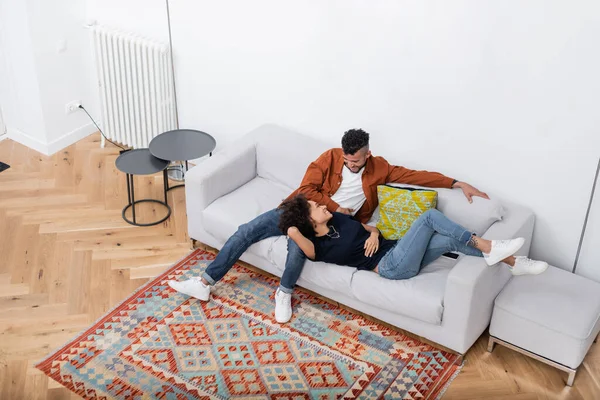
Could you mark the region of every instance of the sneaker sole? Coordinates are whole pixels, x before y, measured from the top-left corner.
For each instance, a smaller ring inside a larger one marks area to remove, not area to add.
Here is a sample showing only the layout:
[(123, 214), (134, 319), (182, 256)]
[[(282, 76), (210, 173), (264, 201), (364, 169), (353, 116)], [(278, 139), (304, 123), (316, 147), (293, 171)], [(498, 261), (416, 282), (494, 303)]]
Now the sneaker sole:
[(172, 281), (168, 281), (168, 285), (173, 289), (180, 293), (184, 294), (202, 301), (208, 301), (210, 297), (210, 292), (209, 295), (205, 298), (194, 294), (194, 293), (183, 290), (181, 290), (173, 286)]
[(492, 266), (503, 260), (508, 257), (513, 255), (524, 245), (525, 241), (522, 237), (517, 239), (521, 239), (519, 244), (518, 245), (515, 249), (511, 251), (507, 251), (506, 254), (497, 256), (493, 259), (486, 259), (486, 264), (487, 262), (488, 266)]
[(282, 320), (275, 318), (276, 322), (281, 323), (279, 324), (284, 324), (289, 322), (291, 319), (291, 315), (290, 318), (289, 318), (286, 320)]

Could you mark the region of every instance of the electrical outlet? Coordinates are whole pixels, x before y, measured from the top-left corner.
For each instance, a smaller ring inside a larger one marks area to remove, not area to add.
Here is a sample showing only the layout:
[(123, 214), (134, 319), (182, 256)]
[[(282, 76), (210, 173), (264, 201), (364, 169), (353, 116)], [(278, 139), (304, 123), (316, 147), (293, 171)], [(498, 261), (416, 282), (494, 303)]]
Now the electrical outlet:
[(72, 113), (79, 110), (79, 106), (81, 105), (81, 101), (74, 101), (67, 103), (65, 106), (65, 113), (68, 114)]

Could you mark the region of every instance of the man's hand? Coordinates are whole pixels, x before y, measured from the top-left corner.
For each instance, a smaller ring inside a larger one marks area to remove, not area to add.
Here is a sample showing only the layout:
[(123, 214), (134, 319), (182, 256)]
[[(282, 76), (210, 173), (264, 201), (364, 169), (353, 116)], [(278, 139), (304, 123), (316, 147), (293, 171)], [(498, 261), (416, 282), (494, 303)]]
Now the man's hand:
[(353, 215), (351, 214), (355, 211), (354, 210), (350, 208), (346, 208), (338, 207), (336, 211), (337, 212), (342, 213), (348, 215)]
[(464, 182), (457, 182), (451, 187), (456, 188), (460, 188), (463, 192), (466, 198), (468, 199), (469, 203), (473, 203), (472, 197), (475, 196), (481, 197), (489, 200), (489, 196), (485, 193), (470, 185)]
[(379, 234), (376, 232), (372, 232), (369, 238), (365, 242), (364, 249), (365, 247), (365, 256), (370, 257), (378, 251), (379, 242), (378, 238)]

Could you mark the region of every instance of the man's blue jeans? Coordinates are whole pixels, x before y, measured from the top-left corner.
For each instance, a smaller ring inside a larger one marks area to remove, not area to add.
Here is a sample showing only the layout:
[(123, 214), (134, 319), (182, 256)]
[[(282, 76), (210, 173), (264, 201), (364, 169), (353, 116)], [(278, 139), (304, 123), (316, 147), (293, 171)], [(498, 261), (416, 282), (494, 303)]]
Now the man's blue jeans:
[(380, 261), (378, 265), (379, 274), (384, 278), (397, 280), (406, 279), (416, 276), (422, 267), (427, 265), (445, 253), (451, 251), (458, 252), (468, 255), (482, 257), (482, 251), (467, 245), (473, 234), (449, 219), (436, 209), (431, 209), (422, 214), (411, 226), (407, 232), (397, 243)]
[[(233, 266), (238, 260), (241, 255), (253, 244), (264, 239), (275, 236), (283, 235), (278, 226), (281, 210), (277, 209), (273, 209), (262, 214), (251, 221), (240, 226), (233, 236), (229, 238), (220, 251), (213, 262), (209, 265), (203, 274), (202, 277), (212, 285), (221, 279)], [(305, 255), (294, 241), (288, 238), (288, 252), (286, 262), (285, 269), (280, 281), (280, 289), (287, 293), (292, 293), (294, 287), (302, 271), (305, 260)]]

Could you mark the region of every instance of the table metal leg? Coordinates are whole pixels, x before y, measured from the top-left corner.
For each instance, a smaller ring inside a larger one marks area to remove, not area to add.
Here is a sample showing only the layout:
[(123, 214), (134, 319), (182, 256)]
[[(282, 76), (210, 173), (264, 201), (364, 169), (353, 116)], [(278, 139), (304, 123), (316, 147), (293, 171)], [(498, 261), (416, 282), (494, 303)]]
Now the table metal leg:
[(166, 168), (164, 171), (163, 169), (163, 188), (165, 200), (165, 203), (168, 203), (167, 199), (168, 185), (168, 176)]
[(128, 200), (128, 204), (132, 204), (131, 200), (130, 183), (129, 178), (129, 174), (126, 174), (127, 188)]
[(135, 225), (136, 223), (135, 204), (134, 191), (134, 182), (133, 175), (130, 174), (131, 182), (131, 195), (132, 211), (133, 221)]

